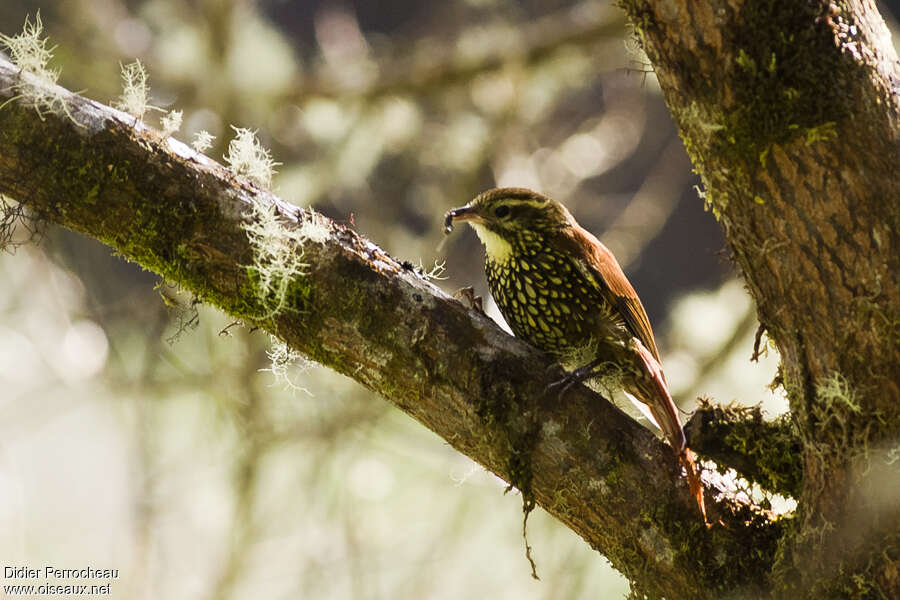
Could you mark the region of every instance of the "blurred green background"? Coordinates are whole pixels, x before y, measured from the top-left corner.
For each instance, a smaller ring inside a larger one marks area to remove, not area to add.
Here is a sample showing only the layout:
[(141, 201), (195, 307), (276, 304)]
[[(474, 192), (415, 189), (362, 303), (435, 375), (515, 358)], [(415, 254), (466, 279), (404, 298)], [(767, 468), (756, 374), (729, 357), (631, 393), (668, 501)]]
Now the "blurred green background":
[[(493, 476), (360, 385), (313, 364), (289, 367), (293, 389), (271, 373), (270, 340), (191, 300), (89, 239), (49, 227), (39, 242), (0, 256), (0, 559), (3, 565), (119, 568), (112, 597), (131, 598), (618, 598), (627, 594), (628, 583), (576, 535), (538, 509), (528, 524), (541, 581), (532, 581), (521, 535), (521, 499)], [(529, 186), (562, 201), (615, 252), (651, 314), (675, 396), (689, 412), (698, 396), (764, 406), (772, 416), (787, 409), (782, 393), (766, 391), (779, 359), (772, 350), (758, 365), (749, 362), (756, 322), (753, 304), (735, 275), (720, 229), (693, 188), (698, 184), (650, 71), (619, 10), (605, 2), (550, 0), (378, 1), (61, 0), (48, 3), (6, 0), (0, 6), (0, 32), (13, 36), (39, 8), (65, 86), (108, 104), (121, 94), (120, 65), (139, 57), (149, 70), (152, 105), (184, 111), (184, 127), (174, 136), (189, 142), (201, 128), (218, 136), (208, 155), (220, 159), (235, 126), (252, 128), (281, 164), (272, 188), (285, 199), (349, 223), (398, 258), (430, 268), (446, 261), (441, 287), (449, 292), (470, 284), (487, 299), (478, 241), (465, 227), (443, 242), (441, 215), (487, 188), (502, 185)], [(158, 128), (159, 111), (144, 119)]]

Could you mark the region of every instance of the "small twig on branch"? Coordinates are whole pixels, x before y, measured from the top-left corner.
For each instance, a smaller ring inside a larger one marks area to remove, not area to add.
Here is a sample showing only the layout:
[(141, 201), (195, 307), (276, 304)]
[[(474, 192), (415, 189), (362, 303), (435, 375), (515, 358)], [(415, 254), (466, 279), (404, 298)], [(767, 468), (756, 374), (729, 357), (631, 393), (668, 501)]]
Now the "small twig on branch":
[[(751, 362), (757, 362), (761, 356), (761, 352), (760, 347), (761, 347), (762, 337), (766, 330), (765, 326), (761, 323), (759, 323), (755, 335), (752, 354), (750, 358)], [(763, 345), (763, 351), (765, 351), (765, 347)]]

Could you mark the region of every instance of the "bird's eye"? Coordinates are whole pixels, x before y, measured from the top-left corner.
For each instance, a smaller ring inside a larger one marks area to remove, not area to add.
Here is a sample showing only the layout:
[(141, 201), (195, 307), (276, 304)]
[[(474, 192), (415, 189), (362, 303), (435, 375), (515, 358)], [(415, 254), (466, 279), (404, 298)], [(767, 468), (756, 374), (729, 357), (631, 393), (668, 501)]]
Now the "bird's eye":
[(497, 218), (504, 218), (509, 215), (510, 211), (509, 207), (505, 205), (501, 205), (496, 208), (494, 212)]

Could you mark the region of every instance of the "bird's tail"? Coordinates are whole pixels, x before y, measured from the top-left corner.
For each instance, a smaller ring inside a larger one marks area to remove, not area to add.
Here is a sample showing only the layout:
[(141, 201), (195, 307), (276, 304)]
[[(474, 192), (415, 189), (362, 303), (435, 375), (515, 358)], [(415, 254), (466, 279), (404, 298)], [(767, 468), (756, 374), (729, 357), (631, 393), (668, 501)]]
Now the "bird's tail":
[(669, 392), (661, 366), (648, 349), (639, 340), (633, 339), (635, 347), (642, 361), (641, 367), (642, 375), (637, 378), (637, 385), (635, 390), (640, 400), (646, 403), (658, 425), (673, 448), (679, 453), (686, 447), (686, 438), (678, 416), (677, 408)]
[(695, 455), (689, 448), (685, 447), (679, 454), (679, 461), (685, 470), (687, 479), (691, 493), (695, 500), (702, 514), (705, 523), (709, 526), (709, 521), (707, 516), (702, 484), (698, 468), (695, 461)]
[(693, 452), (687, 447), (686, 438), (678, 415), (677, 408), (669, 392), (661, 366), (658, 361), (640, 341), (635, 339), (635, 346), (642, 360), (646, 377), (642, 378), (646, 386), (640, 386), (638, 397), (647, 404), (654, 418), (667, 439), (678, 455), (679, 461), (685, 471), (690, 491), (696, 502), (706, 523), (708, 523), (701, 480)]

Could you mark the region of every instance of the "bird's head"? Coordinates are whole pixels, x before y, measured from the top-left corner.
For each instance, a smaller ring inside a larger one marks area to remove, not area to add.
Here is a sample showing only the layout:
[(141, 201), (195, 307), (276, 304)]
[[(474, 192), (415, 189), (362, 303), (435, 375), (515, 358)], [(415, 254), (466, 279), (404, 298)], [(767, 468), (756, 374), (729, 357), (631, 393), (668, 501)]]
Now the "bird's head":
[(572, 224), (573, 218), (566, 208), (557, 202), (530, 190), (522, 188), (497, 188), (482, 193), (465, 206), (451, 210), (445, 215), (445, 233), (451, 233), (454, 222), (461, 221), (469, 223), (475, 230), (484, 245), (488, 257), (495, 261), (503, 261), (515, 250), (532, 243), (539, 243), (544, 238)]

